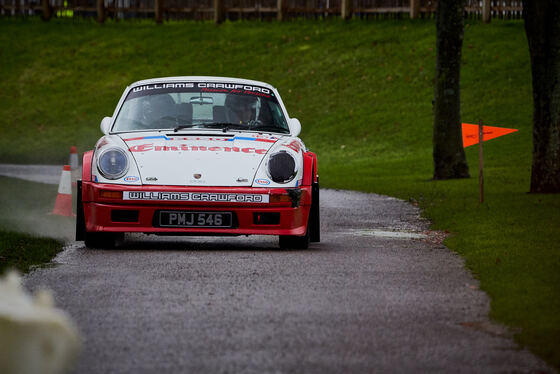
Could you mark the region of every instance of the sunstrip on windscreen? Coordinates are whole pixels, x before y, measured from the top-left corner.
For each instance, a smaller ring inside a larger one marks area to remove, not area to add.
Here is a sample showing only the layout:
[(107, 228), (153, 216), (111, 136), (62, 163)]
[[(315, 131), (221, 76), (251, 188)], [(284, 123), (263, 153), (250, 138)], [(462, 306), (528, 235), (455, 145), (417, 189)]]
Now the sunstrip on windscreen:
[(154, 94), (182, 92), (204, 92), (223, 93), (239, 95), (245, 95), (258, 96), (277, 101), (270, 89), (263, 87), (245, 84), (214, 82), (178, 82), (176, 83), (163, 83), (149, 84), (133, 87), (126, 99), (127, 100), (137, 97)]

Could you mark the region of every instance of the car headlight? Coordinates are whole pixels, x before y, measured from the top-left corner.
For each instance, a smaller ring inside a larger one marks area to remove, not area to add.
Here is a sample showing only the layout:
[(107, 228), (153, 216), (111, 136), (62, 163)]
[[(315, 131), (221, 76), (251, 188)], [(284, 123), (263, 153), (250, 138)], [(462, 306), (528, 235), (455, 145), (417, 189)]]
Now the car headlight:
[(99, 171), (105, 178), (113, 180), (121, 177), (125, 175), (128, 170), (128, 159), (126, 153), (122, 149), (116, 148), (110, 148), (101, 152), (98, 158), (97, 165)]
[(287, 183), (293, 180), (297, 173), (296, 164), (294, 157), (285, 151), (281, 151), (271, 155), (268, 160), (267, 166), (267, 170), (270, 177), (274, 182), (279, 183)]

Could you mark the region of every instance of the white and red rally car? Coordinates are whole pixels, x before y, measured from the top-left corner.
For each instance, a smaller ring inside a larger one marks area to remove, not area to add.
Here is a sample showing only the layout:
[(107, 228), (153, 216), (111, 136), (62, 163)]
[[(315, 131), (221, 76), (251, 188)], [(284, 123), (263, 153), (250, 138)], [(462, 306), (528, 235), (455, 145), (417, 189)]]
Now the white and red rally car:
[(105, 135), (95, 144), (95, 149), (84, 154), (82, 179), (78, 184), (76, 240), (84, 240), (87, 247), (110, 247), (127, 232), (169, 235), (278, 235), (281, 248), (307, 248), (309, 243), (320, 241), (319, 206), (319, 191), (316, 155), (308, 150), (298, 136), (302, 127), (297, 119), (290, 118), (276, 89), (265, 83), (251, 80), (217, 77), (190, 77), (186, 76), (145, 80), (137, 82), (126, 88), (112, 116), (101, 120), (101, 130)]

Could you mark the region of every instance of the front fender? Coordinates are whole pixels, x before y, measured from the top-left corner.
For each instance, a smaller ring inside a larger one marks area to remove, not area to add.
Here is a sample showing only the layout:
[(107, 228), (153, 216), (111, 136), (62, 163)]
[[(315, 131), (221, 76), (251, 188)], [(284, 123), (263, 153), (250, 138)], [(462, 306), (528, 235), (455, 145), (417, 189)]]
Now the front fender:
[(304, 165), (303, 181), (302, 185), (309, 186), (313, 183), (317, 182), (317, 157), (315, 153), (309, 151), (304, 153), (303, 157)]

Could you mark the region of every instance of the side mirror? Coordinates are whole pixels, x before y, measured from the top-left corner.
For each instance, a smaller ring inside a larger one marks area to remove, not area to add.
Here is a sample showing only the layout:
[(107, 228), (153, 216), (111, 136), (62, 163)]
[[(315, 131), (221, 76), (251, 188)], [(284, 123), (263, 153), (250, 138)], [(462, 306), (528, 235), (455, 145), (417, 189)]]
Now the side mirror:
[(110, 117), (104, 117), (101, 122), (100, 127), (101, 131), (103, 134), (107, 135), (109, 134), (110, 126), (112, 118)]
[(289, 123), (289, 125), (291, 133), (292, 136), (296, 136), (296, 137), (300, 134), (301, 130), (301, 125), (300, 121), (296, 118), (290, 118)]

